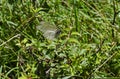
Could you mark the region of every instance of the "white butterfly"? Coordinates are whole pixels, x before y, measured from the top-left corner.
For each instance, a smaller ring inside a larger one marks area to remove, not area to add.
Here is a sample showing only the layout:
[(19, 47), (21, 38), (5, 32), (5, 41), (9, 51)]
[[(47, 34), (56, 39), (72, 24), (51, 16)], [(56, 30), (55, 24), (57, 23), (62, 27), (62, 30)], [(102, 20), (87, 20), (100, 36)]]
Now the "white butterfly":
[(36, 27), (38, 31), (39, 29), (43, 34), (44, 37), (50, 40), (54, 40), (57, 36), (58, 37), (61, 31), (54, 25), (51, 24), (47, 22), (41, 21), (39, 25)]

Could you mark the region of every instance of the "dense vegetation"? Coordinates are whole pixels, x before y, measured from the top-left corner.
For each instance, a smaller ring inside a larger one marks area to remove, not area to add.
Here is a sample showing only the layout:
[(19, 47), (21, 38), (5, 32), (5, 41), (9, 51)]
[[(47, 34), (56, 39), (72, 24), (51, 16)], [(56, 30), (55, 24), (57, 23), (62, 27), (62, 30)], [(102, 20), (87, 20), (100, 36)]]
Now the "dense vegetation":
[[(0, 79), (57, 79), (90, 79), (101, 78), (101, 79), (105, 78), (112, 79), (116, 77), (116, 79), (120, 79), (120, 40), (120, 7), (119, 0), (63, 0), (0, 0)], [(40, 24), (41, 19), (57, 26), (61, 30), (61, 34), (57, 39), (52, 41), (45, 38), (41, 32), (36, 29), (36, 26)]]

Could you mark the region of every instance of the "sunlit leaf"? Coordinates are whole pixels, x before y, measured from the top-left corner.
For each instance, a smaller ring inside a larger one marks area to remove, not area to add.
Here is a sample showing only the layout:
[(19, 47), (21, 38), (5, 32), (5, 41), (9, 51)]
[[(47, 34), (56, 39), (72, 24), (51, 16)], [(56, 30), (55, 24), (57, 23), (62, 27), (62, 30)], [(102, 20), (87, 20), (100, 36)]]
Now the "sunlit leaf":
[(67, 41), (70, 43), (75, 43), (79, 44), (79, 41), (77, 39), (71, 38)]

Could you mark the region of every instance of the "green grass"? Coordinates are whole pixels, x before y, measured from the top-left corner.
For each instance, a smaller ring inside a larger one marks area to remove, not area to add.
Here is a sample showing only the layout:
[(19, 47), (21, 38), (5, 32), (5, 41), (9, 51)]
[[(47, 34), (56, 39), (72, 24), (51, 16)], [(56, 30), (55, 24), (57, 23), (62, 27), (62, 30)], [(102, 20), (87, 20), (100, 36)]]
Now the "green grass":
[[(22, 0), (24, 1), (16, 0), (0, 0), (0, 79), (38, 79), (91, 79), (108, 78), (115, 79), (120, 77), (120, 56), (119, 52), (120, 48), (120, 20), (119, 13), (120, 8), (119, 1), (110, 1), (108, 0), (104, 1), (100, 0), (96, 1), (92, 0), (36, 0), (36, 2), (31, 0)], [(37, 30), (36, 27), (40, 22), (42, 20), (54, 24), (62, 31), (60, 37), (53, 41), (45, 39), (40, 31)]]

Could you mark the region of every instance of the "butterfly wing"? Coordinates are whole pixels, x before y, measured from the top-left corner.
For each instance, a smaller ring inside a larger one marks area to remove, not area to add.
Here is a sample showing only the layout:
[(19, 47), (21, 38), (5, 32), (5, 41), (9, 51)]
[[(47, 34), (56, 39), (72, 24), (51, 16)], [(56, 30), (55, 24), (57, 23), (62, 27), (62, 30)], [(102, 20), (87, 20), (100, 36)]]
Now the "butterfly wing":
[(51, 24), (47, 22), (42, 21), (41, 20), (40, 25), (39, 24), (36, 28), (42, 32), (44, 37), (50, 40), (51, 40), (55, 39), (56, 35), (57, 32), (58, 34), (57, 30), (58, 30), (56, 26)]
[(55, 36), (56, 32), (54, 31), (49, 30), (47, 31), (43, 34), (45, 38), (49, 39), (50, 40), (54, 40), (55, 38)]
[(46, 32), (48, 30), (56, 30), (58, 28), (56, 26), (47, 22), (41, 21), (40, 23), (36, 28), (42, 32)]

